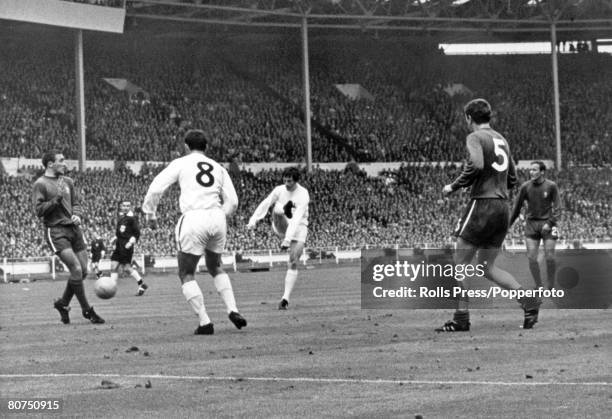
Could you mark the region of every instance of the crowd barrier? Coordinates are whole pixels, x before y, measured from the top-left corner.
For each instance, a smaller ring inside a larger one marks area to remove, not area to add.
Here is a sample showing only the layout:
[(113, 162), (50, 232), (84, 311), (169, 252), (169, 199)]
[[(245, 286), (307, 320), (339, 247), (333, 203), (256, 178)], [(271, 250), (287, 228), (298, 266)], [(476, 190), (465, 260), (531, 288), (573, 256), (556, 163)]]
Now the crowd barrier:
[[(57, 279), (58, 273), (67, 272), (66, 268), (57, 257), (52, 256), (34, 258), (16, 259), (2, 258), (0, 266), (2, 280), (6, 283), (30, 278), (43, 279)], [(225, 268), (235, 271), (242, 270), (257, 270), (268, 269), (287, 263), (287, 254), (278, 250), (266, 249), (226, 253), (222, 255), (222, 262)], [(360, 261), (362, 247), (337, 247), (313, 248), (307, 248), (302, 256), (300, 263), (304, 266), (322, 264), (335, 264), (355, 262)], [(140, 254), (134, 256), (133, 265), (144, 274), (148, 271), (157, 272), (174, 272), (178, 268), (176, 257), (169, 255), (150, 255)], [(584, 249), (612, 249), (612, 242), (594, 242), (590, 243), (581, 243)], [(523, 243), (511, 242), (505, 245), (505, 250), (521, 252), (526, 250)], [(390, 245), (364, 246), (364, 248), (378, 248), (397, 249), (405, 247), (397, 244)], [(110, 270), (110, 259), (102, 259), (99, 264), (100, 269), (107, 272)], [(563, 241), (558, 244), (557, 249), (566, 249), (571, 247), (572, 241)], [(199, 271), (206, 271), (203, 257), (198, 267)], [(424, 248), (431, 248), (427, 244)]]

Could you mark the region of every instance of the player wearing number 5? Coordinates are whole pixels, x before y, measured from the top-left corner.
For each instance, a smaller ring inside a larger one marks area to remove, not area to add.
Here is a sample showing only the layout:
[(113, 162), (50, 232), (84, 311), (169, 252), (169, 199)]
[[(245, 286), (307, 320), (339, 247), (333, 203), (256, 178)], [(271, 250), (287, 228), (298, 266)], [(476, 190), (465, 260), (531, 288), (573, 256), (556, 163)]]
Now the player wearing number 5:
[(530, 271), (538, 288), (542, 286), (540, 271), (537, 259), (541, 239), (544, 244), (544, 250), (547, 269), (547, 284), (549, 289), (553, 288), (556, 266), (554, 255), (556, 242), (558, 237), (556, 212), (559, 208), (559, 192), (556, 184), (544, 177), (546, 166), (542, 161), (531, 162), (530, 171), (530, 180), (521, 185), (510, 220), (511, 226), (518, 217), (524, 202), (528, 203), (525, 226), (525, 232)]
[(230, 279), (222, 267), (221, 255), (225, 247), (227, 230), (226, 217), (232, 214), (238, 206), (238, 198), (232, 182), (225, 168), (204, 154), (209, 140), (202, 130), (191, 130), (186, 133), (184, 141), (189, 154), (174, 160), (154, 178), (146, 194), (142, 208), (150, 227), (156, 229), (156, 211), (162, 195), (169, 186), (177, 182), (180, 187), (179, 207), (182, 214), (177, 223), (175, 231), (179, 274), (183, 295), (199, 318), (199, 325), (194, 334), (210, 335), (214, 333), (213, 325), (206, 311), (202, 292), (194, 277), (200, 258), (204, 255), (207, 269), (214, 279), (214, 284), (224, 303), (232, 323), (239, 329), (247, 325), (247, 322), (238, 311)]
[[(478, 264), (482, 266), (486, 277), (505, 289), (523, 289), (511, 274), (496, 267), (495, 262), (509, 227), (509, 216), (508, 189), (517, 183), (516, 172), (507, 141), (501, 134), (492, 129), (489, 123), (491, 118), (491, 107), (485, 99), (474, 99), (464, 106), (464, 116), (471, 132), (467, 137), (466, 143), (468, 154), (468, 160), (457, 179), (443, 188), (443, 193), (447, 195), (461, 188), (471, 187), (470, 196), (471, 200), (454, 233), (457, 238), (455, 257), (455, 264), (470, 264), (476, 255)], [(466, 331), (470, 328), (468, 305), (468, 299), (459, 299), (454, 318), (435, 330), (447, 332)], [(540, 300), (523, 298), (519, 301), (524, 311), (524, 328), (529, 329), (537, 322)], [(458, 281), (458, 286), (469, 288), (465, 281)]]

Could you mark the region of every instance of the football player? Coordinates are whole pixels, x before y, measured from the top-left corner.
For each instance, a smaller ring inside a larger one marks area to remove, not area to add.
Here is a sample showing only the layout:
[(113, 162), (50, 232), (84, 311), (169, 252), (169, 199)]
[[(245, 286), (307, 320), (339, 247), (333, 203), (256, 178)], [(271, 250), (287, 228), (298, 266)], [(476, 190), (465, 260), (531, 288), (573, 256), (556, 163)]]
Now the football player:
[(527, 251), (530, 271), (538, 288), (542, 286), (541, 274), (537, 259), (539, 251), (540, 241), (543, 241), (547, 272), (547, 285), (549, 289), (553, 289), (556, 268), (555, 255), (555, 248), (558, 237), (557, 216), (560, 200), (557, 185), (544, 177), (546, 169), (544, 162), (540, 161), (531, 162), (530, 171), (530, 180), (521, 185), (510, 220), (511, 226), (519, 216), (524, 202), (528, 204), (526, 214), (525, 231)]
[(289, 250), (289, 260), (285, 278), (284, 293), (278, 306), (278, 310), (287, 310), (289, 303), (290, 297), (298, 276), (298, 263), (303, 252), (308, 231), (308, 218), (309, 192), (297, 182), (300, 180), (300, 171), (295, 167), (291, 167), (284, 170), (282, 176), (283, 184), (276, 187), (258, 206), (249, 220), (247, 228), (251, 230), (255, 228), (257, 222), (265, 217), (272, 206), (272, 229), (281, 239), (281, 250)]
[(94, 232), (94, 238), (90, 245), (91, 258), (91, 262), (92, 268), (98, 279), (103, 274), (99, 267), (99, 263), (101, 259), (105, 256), (106, 252), (106, 248), (103, 240), (98, 232)]
[(138, 271), (132, 267), (132, 262), (134, 251), (134, 247), (140, 237), (140, 229), (138, 221), (133, 211), (132, 204), (130, 200), (124, 200), (119, 202), (119, 214), (114, 239), (113, 237), (114, 250), (111, 256), (111, 280), (117, 281), (120, 267), (126, 273), (136, 280), (138, 287), (136, 295), (141, 297), (148, 288)]
[(45, 171), (43, 175), (34, 182), (33, 189), (33, 201), (36, 214), (43, 222), (45, 239), (52, 250), (68, 268), (70, 273), (63, 296), (54, 302), (54, 308), (59, 312), (62, 323), (70, 324), (69, 310), (72, 297), (76, 296), (81, 307), (83, 316), (95, 324), (101, 324), (105, 322), (94, 310), (89, 304), (84, 291), (83, 280), (87, 275), (87, 246), (83, 238), (81, 227), (82, 207), (80, 197), (72, 179), (64, 175), (67, 168), (63, 154), (53, 151), (43, 154), (42, 161)]
[(178, 182), (180, 187), (179, 205), (182, 214), (177, 223), (175, 231), (179, 272), (183, 295), (199, 318), (199, 325), (194, 334), (209, 335), (214, 334), (214, 327), (206, 311), (202, 292), (194, 277), (200, 258), (204, 254), (207, 270), (213, 276), (214, 284), (226, 307), (230, 321), (239, 329), (248, 325), (247, 321), (238, 311), (230, 278), (222, 267), (221, 257), (226, 244), (227, 226), (226, 217), (232, 214), (238, 206), (238, 198), (232, 182), (226, 169), (214, 160), (205, 155), (208, 139), (202, 130), (188, 130), (184, 139), (188, 154), (174, 160), (154, 178), (144, 199), (143, 210), (151, 228), (156, 228), (156, 210), (162, 195), (169, 186)]
[[(448, 195), (462, 188), (470, 187), (470, 202), (459, 222), (454, 234), (457, 238), (455, 256), (455, 263), (466, 265), (476, 256), (478, 265), (482, 266), (486, 277), (504, 289), (518, 290), (523, 288), (512, 275), (496, 266), (495, 262), (509, 227), (508, 189), (517, 183), (515, 167), (507, 140), (490, 126), (492, 110), (490, 104), (485, 99), (474, 99), (464, 106), (464, 116), (471, 133), (467, 135), (466, 144), (469, 158), (463, 166), (461, 174), (451, 183), (444, 186), (443, 194)], [(457, 308), (452, 319), (435, 331), (441, 332), (450, 332), (469, 331), (470, 322), (467, 298), (457, 299)], [(531, 329), (538, 319), (540, 300), (536, 298), (525, 298), (518, 300), (524, 311), (523, 329)], [(456, 283), (464, 289), (468, 288), (465, 280)]]

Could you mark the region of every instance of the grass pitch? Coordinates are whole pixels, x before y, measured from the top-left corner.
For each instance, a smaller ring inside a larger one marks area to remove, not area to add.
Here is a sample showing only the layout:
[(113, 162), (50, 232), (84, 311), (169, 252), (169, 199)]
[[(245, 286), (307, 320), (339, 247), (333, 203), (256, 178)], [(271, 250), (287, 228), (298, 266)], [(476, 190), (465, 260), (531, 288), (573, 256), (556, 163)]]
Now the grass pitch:
[[(87, 281), (86, 288), (91, 303), (107, 323), (93, 326), (81, 316), (76, 300), (72, 301), (71, 325), (62, 325), (51, 301), (63, 292), (64, 280), (0, 285), (2, 360), (0, 368), (0, 394), (4, 405), (8, 399), (38, 398), (63, 400), (63, 412), (45, 412), (43, 417), (263, 417), (437, 417), (608, 417), (612, 396), (610, 311), (606, 310), (559, 310), (546, 305), (534, 330), (521, 330), (522, 312), (512, 303), (508, 308), (472, 311), (472, 331), (465, 333), (436, 334), (433, 330), (452, 315), (447, 310), (360, 310), (360, 268), (356, 265), (301, 270), (288, 312), (276, 310), (283, 288), (284, 271), (231, 273), (238, 306), (250, 324), (239, 332), (229, 321), (209, 275), (197, 276), (216, 335), (193, 336), (198, 321), (181, 294), (179, 279), (173, 274), (147, 275), (148, 291), (143, 297), (136, 297), (136, 283), (128, 277), (120, 280), (119, 291), (112, 300), (100, 300), (93, 294), (93, 281)], [(10, 415), (4, 406), (0, 416)]]

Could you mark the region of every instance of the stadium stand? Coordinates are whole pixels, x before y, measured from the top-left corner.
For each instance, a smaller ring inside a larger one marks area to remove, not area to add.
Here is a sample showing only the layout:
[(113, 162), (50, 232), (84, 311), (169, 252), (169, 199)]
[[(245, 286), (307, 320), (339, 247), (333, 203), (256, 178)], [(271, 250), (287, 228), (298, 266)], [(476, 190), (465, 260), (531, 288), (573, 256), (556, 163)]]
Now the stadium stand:
[[(204, 42), (189, 39), (159, 38), (145, 43), (144, 35), (132, 34), (120, 40), (93, 34), (85, 40), (87, 158), (94, 160), (171, 160), (181, 149), (176, 139), (184, 129), (194, 126), (208, 130), (216, 140), (209, 152), (223, 162), (239, 154), (244, 162), (297, 162), (305, 160), (299, 39), (264, 42), (226, 39)], [(555, 145), (549, 56), (500, 56), (454, 57), (441, 55), (434, 47), (399, 42), (367, 39), (358, 42), (344, 39), (332, 42), (312, 40), (310, 64), (313, 126), (313, 160), (319, 162), (348, 161), (449, 161), (462, 153), (466, 128), (459, 109), (464, 97), (447, 93), (448, 86), (458, 83), (475, 90), (471, 94), (489, 98), (497, 112), (496, 126), (512, 141), (515, 159), (553, 158)], [(76, 158), (77, 144), (74, 110), (72, 39), (62, 35), (31, 41), (12, 36), (0, 48), (7, 69), (0, 76), (4, 112), (0, 116), (0, 157), (40, 157), (41, 150), (56, 146), (69, 158)], [(612, 155), (612, 55), (588, 53), (559, 55), (563, 156), (567, 164), (608, 164)], [(348, 99), (334, 85), (341, 83), (356, 83), (368, 90), (374, 99)], [(130, 95), (105, 82), (104, 78), (124, 79), (142, 91), (146, 96)]]
[[(92, 160), (139, 161), (169, 161), (181, 153), (180, 134), (190, 127), (204, 128), (214, 139), (207, 153), (221, 161), (264, 162), (301, 162), (305, 159), (299, 38), (255, 40), (228, 37), (202, 41), (189, 38), (155, 37), (134, 33), (117, 39), (109, 35), (86, 34), (85, 47), (87, 158)], [(433, 162), (458, 161), (463, 157), (466, 129), (460, 110), (465, 96), (448, 94), (448, 86), (458, 83), (474, 90), (471, 94), (489, 98), (496, 110), (495, 126), (509, 137), (515, 160), (550, 159), (554, 156), (553, 113), (550, 96), (550, 59), (546, 56), (507, 56), (445, 57), (431, 45), (393, 40), (352, 39), (340, 37), (333, 41), (312, 39), (310, 64), (314, 162)], [(422, 167), (405, 166), (376, 177), (366, 177), (357, 170), (341, 171), (314, 170), (303, 179), (313, 198), (309, 247), (325, 247), (340, 244), (446, 244), (464, 194), (442, 199), (440, 189), (458, 170), (433, 164)], [(611, 240), (612, 124), (612, 57), (607, 53), (560, 54), (559, 68), (564, 161), (569, 169), (553, 175), (563, 193), (562, 235), (569, 240)], [(0, 72), (0, 156), (39, 158), (44, 150), (55, 149), (74, 159), (78, 151), (74, 111), (73, 40), (61, 31), (55, 36), (23, 37), (15, 30), (0, 46), (0, 55), (4, 71)], [(15, 178), (2, 173), (0, 190), (6, 198), (0, 208), (0, 255), (14, 259), (48, 254), (30, 204), (31, 183), (40, 168), (26, 167)], [(117, 197), (141, 199), (151, 178), (160, 168), (145, 166), (138, 176), (127, 170), (93, 170), (73, 174), (84, 197), (87, 233), (97, 230), (108, 240), (113, 229)], [(242, 205), (230, 224), (229, 250), (276, 248), (279, 242), (263, 222), (252, 235), (243, 228), (255, 204), (280, 180), (278, 171), (237, 172), (233, 174)], [(165, 197), (160, 209), (162, 229), (145, 233), (140, 250), (152, 254), (174, 254), (173, 225), (177, 215), (175, 191)], [(350, 100), (334, 86), (340, 83), (358, 83), (374, 97)], [(522, 241), (522, 229), (517, 223), (509, 238)], [(129, 84), (137, 93), (116, 88)]]
[[(359, 173), (317, 170), (305, 175), (302, 183), (310, 190), (312, 199), (311, 205), (309, 247), (332, 247), (338, 245), (392, 245), (413, 246), (425, 244), (439, 246), (448, 244), (452, 228), (458, 216), (457, 208), (464, 205), (465, 193), (443, 199), (440, 192), (444, 184), (455, 176), (458, 169), (451, 167), (416, 167), (404, 166), (398, 170), (390, 171), (379, 177), (366, 177)], [(563, 211), (559, 222), (562, 240), (612, 241), (612, 187), (612, 168), (577, 168), (559, 173), (547, 174), (562, 187)], [(85, 209), (84, 230), (89, 237), (98, 230), (108, 243), (111, 239), (116, 221), (117, 199), (128, 197), (140, 202), (152, 178), (161, 168), (145, 166), (137, 176), (127, 169), (115, 171), (95, 170), (72, 174), (82, 195)], [(0, 193), (6, 198), (0, 210), (0, 255), (10, 258), (20, 258), (48, 255), (49, 251), (40, 234), (41, 225), (31, 210), (30, 184), (35, 176), (26, 172), (19, 176), (1, 176)], [(238, 213), (230, 220), (228, 250), (277, 249), (279, 242), (269, 227), (269, 222), (260, 223), (253, 234), (245, 229), (248, 218), (260, 200), (279, 181), (280, 171), (268, 170), (257, 173), (242, 171), (234, 182), (241, 201)], [(171, 255), (175, 253), (174, 240), (174, 225), (178, 217), (177, 198), (178, 189), (174, 188), (162, 199), (159, 210), (159, 230), (146, 230), (139, 245), (139, 252), (155, 255)], [(507, 238), (522, 241), (522, 226), (518, 221)], [(521, 172), (521, 179), (527, 180), (527, 172)]]

